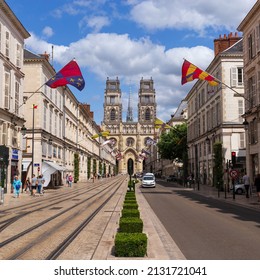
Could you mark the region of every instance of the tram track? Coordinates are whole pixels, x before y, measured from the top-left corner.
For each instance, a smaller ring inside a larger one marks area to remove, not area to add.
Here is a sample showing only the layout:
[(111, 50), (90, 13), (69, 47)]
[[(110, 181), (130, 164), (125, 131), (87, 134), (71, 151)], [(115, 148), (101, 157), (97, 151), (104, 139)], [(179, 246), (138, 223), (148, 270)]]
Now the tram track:
[[(32, 202), (31, 202), (29, 206), (27, 205), (22, 205), (11, 208), (13, 209), (8, 209), (0, 212), (2, 213), (0, 214), (8, 214), (8, 211), (18, 211), (18, 209), (21, 213), (10, 218), (4, 219), (0, 221), (0, 233), (5, 229), (14, 223), (23, 218), (26, 216), (38, 211), (41, 211), (50, 207), (55, 206), (59, 203), (65, 202), (73, 199), (102, 187), (102, 182), (98, 184), (97, 184), (86, 190), (87, 189), (81, 189), (83, 188), (77, 190), (73, 189), (73, 193), (65, 193), (61, 195), (58, 194), (54, 197), (50, 197), (44, 198), (48, 204), (42, 206), (43, 202), (42, 201)], [(114, 180), (108, 183), (110, 184), (108, 185), (113, 184)], [(39, 208), (35, 208), (35, 206), (40, 206)], [(0, 243), (0, 249), (1, 247), (1, 241)]]
[[(34, 257), (32, 258), (41, 259), (56, 259), (82, 231), (84, 229), (88, 226), (95, 217), (113, 197), (118, 190), (125, 183), (125, 178), (120, 178), (116, 181), (106, 182), (106, 188), (105, 188), (90, 196), (82, 200), (76, 204), (30, 227), (23, 231), (13, 235), (0, 243), (0, 247), (3, 248), (7, 247), (7, 251), (12, 252), (12, 254), (7, 254), (5, 257), (4, 253), (0, 254), (0, 258), (5, 259), (31, 259), (34, 254), (42, 246), (46, 251), (48, 246), (51, 251), (46, 254)], [(51, 237), (54, 240), (59, 240), (53, 247), (53, 241), (51, 246), (47, 245)], [(14, 247), (19, 247), (19, 249), (14, 250)], [(58, 238), (62, 236), (62, 242)], [(18, 242), (18, 246), (14, 245)], [(26, 241), (19, 241), (22, 239)]]

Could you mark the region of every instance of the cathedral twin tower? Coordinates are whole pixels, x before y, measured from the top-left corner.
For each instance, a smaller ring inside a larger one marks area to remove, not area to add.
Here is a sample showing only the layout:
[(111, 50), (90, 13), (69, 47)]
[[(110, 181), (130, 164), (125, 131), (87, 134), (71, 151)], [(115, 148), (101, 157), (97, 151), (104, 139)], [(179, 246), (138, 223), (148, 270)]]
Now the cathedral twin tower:
[(126, 121), (122, 121), (122, 105), (120, 83), (118, 78), (111, 80), (108, 78), (106, 82), (106, 86), (104, 100), (104, 116), (102, 126), (103, 131), (107, 130), (110, 131), (109, 139), (113, 139), (115, 144), (115, 148), (121, 153), (122, 157), (117, 163), (119, 173), (127, 173), (129, 164), (133, 164), (133, 173), (142, 172), (145, 160), (141, 159), (140, 156), (142, 149), (146, 149), (146, 142), (148, 138), (154, 138), (155, 134), (154, 128), (154, 124), (156, 117), (156, 107), (154, 83), (152, 79), (140, 79), (140, 86), (138, 94), (138, 121), (134, 123), (132, 109), (129, 96), (129, 100)]

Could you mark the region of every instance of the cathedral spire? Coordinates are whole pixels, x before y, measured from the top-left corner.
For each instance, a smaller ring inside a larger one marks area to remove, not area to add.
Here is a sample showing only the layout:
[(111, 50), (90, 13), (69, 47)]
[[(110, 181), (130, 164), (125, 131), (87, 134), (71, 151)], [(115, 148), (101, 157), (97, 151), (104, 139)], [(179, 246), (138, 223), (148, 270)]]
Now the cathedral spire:
[(128, 107), (127, 111), (126, 122), (133, 122), (133, 110), (131, 104), (131, 85), (130, 87), (129, 96), (128, 103)]

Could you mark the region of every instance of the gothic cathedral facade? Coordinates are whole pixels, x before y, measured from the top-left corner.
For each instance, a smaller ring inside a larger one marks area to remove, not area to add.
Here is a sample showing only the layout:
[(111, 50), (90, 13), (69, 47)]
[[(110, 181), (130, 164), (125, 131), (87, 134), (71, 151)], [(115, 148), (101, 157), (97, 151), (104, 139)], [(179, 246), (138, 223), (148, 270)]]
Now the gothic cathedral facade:
[(138, 94), (138, 121), (133, 121), (133, 113), (129, 98), (126, 121), (123, 121), (122, 116), (122, 95), (120, 87), (120, 82), (118, 78), (112, 80), (107, 77), (104, 101), (104, 116), (102, 124), (102, 131), (110, 131), (109, 139), (113, 139), (114, 149), (121, 156), (117, 158), (116, 164), (117, 162), (118, 173), (127, 173), (132, 171), (133, 174), (143, 172), (143, 168), (146, 160), (141, 158), (142, 150), (147, 148), (146, 145), (147, 139), (151, 138), (153, 139), (155, 135), (154, 123), (156, 118), (156, 95), (154, 87), (154, 83), (152, 79), (140, 79), (140, 86)]

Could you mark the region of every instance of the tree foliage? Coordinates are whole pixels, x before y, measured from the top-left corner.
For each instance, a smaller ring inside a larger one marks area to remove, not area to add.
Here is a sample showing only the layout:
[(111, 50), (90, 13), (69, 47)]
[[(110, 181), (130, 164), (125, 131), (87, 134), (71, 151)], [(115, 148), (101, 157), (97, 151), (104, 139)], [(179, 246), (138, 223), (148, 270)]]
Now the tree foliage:
[(170, 129), (170, 131), (162, 134), (158, 143), (157, 142), (158, 149), (160, 154), (163, 159), (175, 160), (181, 162), (185, 162), (187, 153), (187, 127), (186, 123), (182, 123), (184, 124), (177, 125)]
[(213, 172), (214, 176), (214, 185), (221, 190), (222, 190), (223, 186), (223, 163), (222, 148), (222, 144), (221, 142), (217, 142), (213, 144), (214, 160), (214, 168)]

